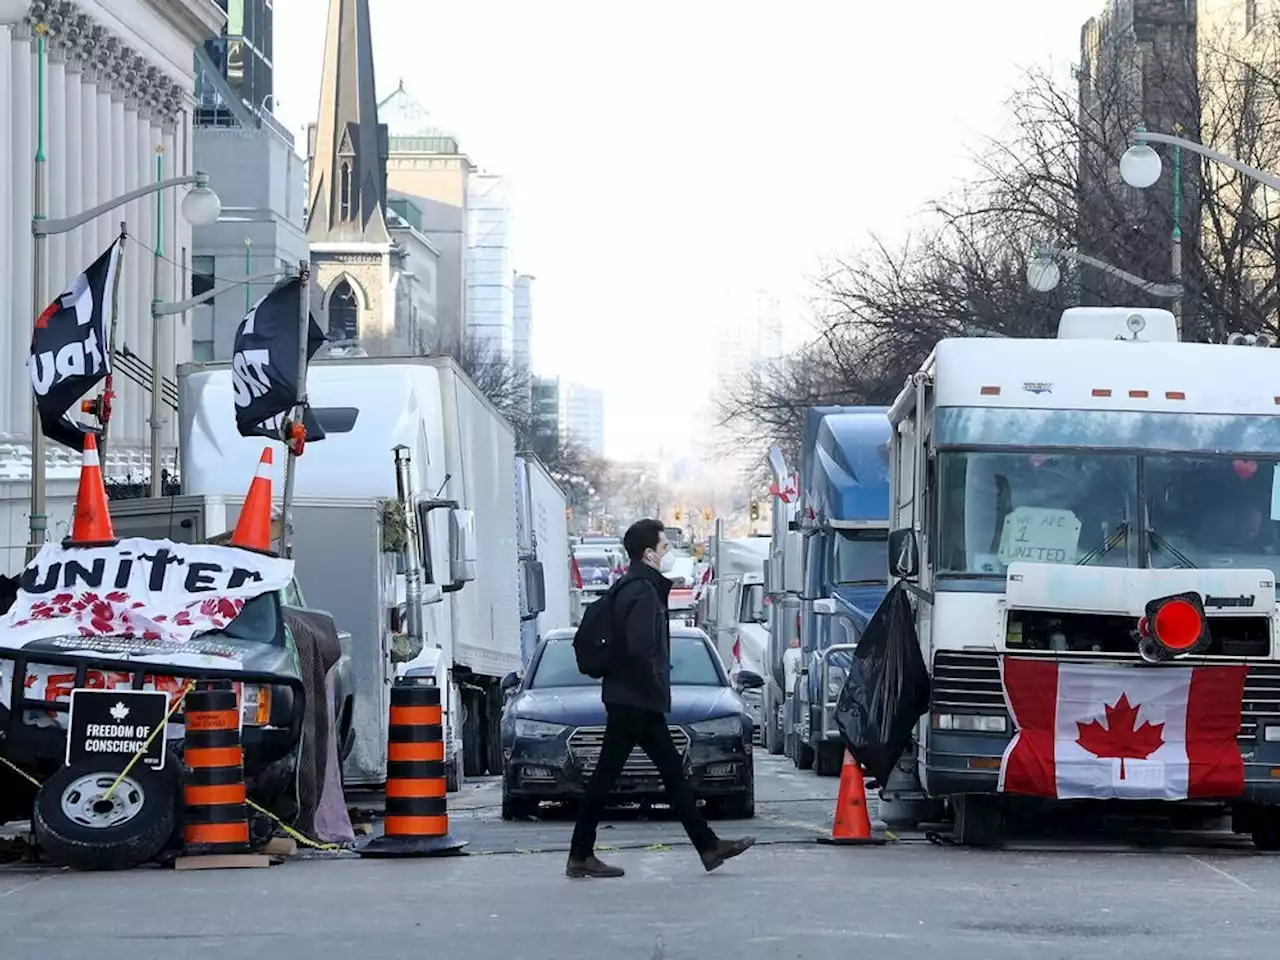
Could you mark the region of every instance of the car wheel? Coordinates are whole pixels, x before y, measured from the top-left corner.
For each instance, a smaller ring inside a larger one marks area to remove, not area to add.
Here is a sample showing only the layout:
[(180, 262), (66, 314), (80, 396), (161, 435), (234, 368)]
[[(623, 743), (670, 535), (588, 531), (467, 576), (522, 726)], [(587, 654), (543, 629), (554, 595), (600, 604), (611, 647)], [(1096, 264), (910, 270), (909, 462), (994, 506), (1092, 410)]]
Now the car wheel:
[(527, 798), (511, 797), (504, 784), (502, 795), (501, 813), (503, 821), (523, 820), (530, 819), (536, 814), (538, 807), (538, 801)]
[(174, 835), (177, 779), (170, 771), (158, 772), (137, 763), (121, 781), (108, 799), (106, 795), (124, 767), (107, 761), (93, 761), (62, 768), (45, 782), (36, 797), (33, 826), (38, 844), (54, 862), (83, 870), (115, 870), (135, 867), (153, 859), (164, 850)]

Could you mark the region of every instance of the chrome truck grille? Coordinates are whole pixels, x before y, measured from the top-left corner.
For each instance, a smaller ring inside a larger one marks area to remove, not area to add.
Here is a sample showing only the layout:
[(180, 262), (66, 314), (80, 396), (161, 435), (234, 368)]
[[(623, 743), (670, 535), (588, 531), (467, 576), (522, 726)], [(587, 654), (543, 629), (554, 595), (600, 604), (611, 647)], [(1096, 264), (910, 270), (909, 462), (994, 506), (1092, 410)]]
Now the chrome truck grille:
[[(602, 749), (605, 727), (579, 727), (573, 732), (568, 741), (571, 754), (576, 762), (588, 776), (595, 770)], [(655, 777), (659, 775), (655, 766), (642, 749), (638, 747), (633, 749), (623, 768), (623, 777)], [(669, 730), (677, 751), (683, 756), (687, 751), (689, 740), (687, 733), (680, 726), (670, 725)]]
[[(932, 702), (934, 710), (963, 712), (967, 711), (998, 712), (1006, 710), (996, 653), (961, 651), (939, 651), (935, 654), (932, 681)], [(1242, 707), (1242, 724), (1238, 738), (1252, 741), (1260, 721), (1280, 721), (1280, 664), (1249, 662)], [(1213, 663), (1240, 662), (1217, 657), (1205, 659)], [(1105, 659), (1114, 660), (1138, 659), (1136, 655), (1128, 657), (1110, 655)]]

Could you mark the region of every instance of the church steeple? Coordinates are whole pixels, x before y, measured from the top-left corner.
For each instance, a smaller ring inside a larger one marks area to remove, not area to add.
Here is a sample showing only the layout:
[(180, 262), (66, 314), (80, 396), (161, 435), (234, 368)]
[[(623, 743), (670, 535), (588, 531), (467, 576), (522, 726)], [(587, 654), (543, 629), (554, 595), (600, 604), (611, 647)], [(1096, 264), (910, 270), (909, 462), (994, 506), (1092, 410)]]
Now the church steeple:
[(307, 237), (312, 243), (341, 242), (390, 243), (391, 239), (386, 223), (388, 137), (387, 128), (378, 121), (369, 7), (368, 0), (330, 0), (318, 122), (309, 133), (310, 185)]

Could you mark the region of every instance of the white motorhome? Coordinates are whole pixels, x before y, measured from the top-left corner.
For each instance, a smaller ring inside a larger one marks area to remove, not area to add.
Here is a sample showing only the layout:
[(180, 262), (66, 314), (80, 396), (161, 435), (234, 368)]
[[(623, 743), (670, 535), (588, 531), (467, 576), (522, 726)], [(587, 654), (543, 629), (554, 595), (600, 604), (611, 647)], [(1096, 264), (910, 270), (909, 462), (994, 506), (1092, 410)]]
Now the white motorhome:
[[(1280, 847), (1280, 817), (1262, 812), (1280, 799), (1280, 667), (1275, 629), (1280, 509), (1280, 350), (1179, 342), (1172, 314), (1158, 309), (1082, 308), (1064, 313), (1057, 340), (949, 339), (941, 341), (892, 406), (893, 503), (890, 566), (914, 594), (918, 639), (932, 678), (931, 707), (917, 727), (917, 741), (884, 794), (887, 800), (949, 799), (960, 841), (979, 845), (997, 841), (1012, 792), (1005, 778), (1014, 748), (1008, 664), (1051, 664), (1059, 676), (1076, 664), (1106, 665), (1121, 683), (1146, 682), (1171, 666), (1245, 665), (1244, 693), (1212, 704), (1208, 714), (1141, 718), (1143, 723), (1163, 720), (1173, 759), (1147, 759), (1153, 746), (1083, 759), (1111, 772), (1087, 789), (1063, 787), (1062, 770), (1075, 733), (1062, 733), (1064, 694), (1058, 693), (1058, 728), (1047, 714), (1049, 789), (1059, 764), (1057, 798), (1178, 799), (1194, 796), (1231, 806), (1239, 832), (1250, 832), (1260, 848)], [(1195, 740), (1215, 718), (1231, 722), (1224, 741), (1230, 764), (1243, 760), (1243, 783), (1212, 797), (1188, 791), (1186, 770), (1191, 761), (1176, 739)], [(1150, 603), (1192, 592), (1203, 602), (1202, 633), (1192, 661), (1151, 647)]]
[[(766, 536), (722, 540), (716, 537), (711, 544), (712, 576), (704, 592), (707, 599), (705, 623), (732, 680), (744, 669), (763, 677), (767, 676), (769, 621), (764, 588), (764, 565), (769, 555), (771, 538)], [(758, 730), (762, 734), (764, 721), (764, 694), (759, 688), (740, 691)]]
[[(392, 655), (365, 657), (356, 677), (355, 725), (361, 741), (385, 744), (390, 686), (397, 672), (435, 676), (445, 687), (446, 767), (452, 789), (466, 776), (501, 771), (501, 677), (521, 667), (514, 439), (511, 427), (450, 358), (349, 358), (312, 361), (307, 378), (309, 399), (328, 435), (308, 445), (296, 468), (294, 551), (298, 580), (311, 603), (332, 613), (339, 626), (352, 631), (354, 644), (383, 645), (406, 626), (412, 642), (408, 661), (393, 665)], [(265, 441), (240, 436), (235, 425), (231, 367), (223, 364), (185, 364), (179, 371), (183, 493), (216, 497), (242, 498), (246, 477), (252, 476)], [(349, 783), (377, 784), (385, 780), (385, 747), (353, 751), (343, 771)], [(388, 552), (377, 540), (409, 512), (411, 521), (391, 567), (370, 560), (370, 551)], [(338, 522), (326, 523), (324, 511), (344, 506), (367, 517), (368, 536)], [(401, 471), (416, 510), (401, 510), (395, 449), (401, 448)], [(283, 488), (283, 456), (276, 456), (272, 486), (278, 498)]]

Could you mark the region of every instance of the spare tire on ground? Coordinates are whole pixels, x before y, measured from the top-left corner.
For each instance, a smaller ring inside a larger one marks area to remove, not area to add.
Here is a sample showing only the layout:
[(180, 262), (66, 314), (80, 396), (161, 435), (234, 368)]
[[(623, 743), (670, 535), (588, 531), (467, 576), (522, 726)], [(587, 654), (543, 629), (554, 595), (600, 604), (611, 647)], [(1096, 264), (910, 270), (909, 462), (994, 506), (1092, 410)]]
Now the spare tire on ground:
[(124, 762), (102, 759), (63, 767), (45, 782), (36, 797), (33, 826), (38, 844), (53, 862), (83, 870), (115, 870), (132, 868), (152, 860), (166, 848), (174, 834), (178, 779), (170, 770), (156, 772), (140, 763), (135, 764), (108, 799), (106, 794), (124, 767)]

